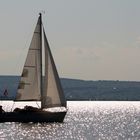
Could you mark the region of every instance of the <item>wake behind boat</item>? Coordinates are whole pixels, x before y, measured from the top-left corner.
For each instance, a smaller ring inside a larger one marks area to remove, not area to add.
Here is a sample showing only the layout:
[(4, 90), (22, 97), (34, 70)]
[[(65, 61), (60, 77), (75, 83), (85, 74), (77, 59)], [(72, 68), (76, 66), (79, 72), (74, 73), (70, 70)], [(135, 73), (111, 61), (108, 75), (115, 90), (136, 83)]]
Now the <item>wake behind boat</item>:
[[(12, 112), (1, 112), (0, 115), (0, 122), (63, 122), (65, 116), (67, 112), (67, 107), (65, 97), (63, 91), (58, 74), (49, 45), (42, 23), (42, 16), (40, 12), (40, 14), (33, 35), (32, 39), (26, 59), (21, 77), (18, 87), (16, 97), (14, 101), (23, 101), (21, 102), (28, 101), (41, 101), (41, 108), (36, 108), (29, 106), (25, 106), (23, 109), (17, 108)], [(45, 75), (43, 79), (42, 68), (42, 59), (43, 61), (42, 53), (43, 47), (44, 45), (45, 57), (44, 59), (45, 63)], [(47, 109), (53, 108), (55, 107), (62, 107), (66, 109), (62, 111), (48, 111)], [(43, 46), (42, 40), (44, 40), (44, 44)]]

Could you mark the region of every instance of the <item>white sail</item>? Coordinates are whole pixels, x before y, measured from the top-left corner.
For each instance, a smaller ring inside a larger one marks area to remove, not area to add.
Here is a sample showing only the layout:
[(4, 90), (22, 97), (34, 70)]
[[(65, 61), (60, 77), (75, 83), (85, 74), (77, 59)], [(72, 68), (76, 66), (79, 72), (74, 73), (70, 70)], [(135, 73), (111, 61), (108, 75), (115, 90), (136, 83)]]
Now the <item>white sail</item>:
[(41, 70), (40, 66), (41, 52), (41, 42), (40, 44), (41, 38), (41, 17), (39, 17), (33, 36), (29, 49), (22, 73), (20, 82), (18, 87), (16, 99), (17, 101), (22, 100), (40, 100), (41, 96), (40, 89), (40, 76)]
[(49, 46), (45, 33), (44, 31), (44, 39), (45, 55), (45, 72), (44, 83), (44, 87), (42, 95), (42, 108), (55, 107), (59, 107), (63, 106), (66, 107), (66, 103), (65, 96), (64, 96), (60, 81), (58, 75), (51, 52)]

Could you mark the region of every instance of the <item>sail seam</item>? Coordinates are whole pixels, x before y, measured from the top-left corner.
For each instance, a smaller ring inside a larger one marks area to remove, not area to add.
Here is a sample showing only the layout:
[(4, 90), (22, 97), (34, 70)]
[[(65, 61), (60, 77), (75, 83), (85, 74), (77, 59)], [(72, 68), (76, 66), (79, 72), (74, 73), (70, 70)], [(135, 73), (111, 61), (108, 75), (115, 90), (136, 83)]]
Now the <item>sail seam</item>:
[(37, 66), (30, 66), (27, 65), (23, 67), (28, 67), (35, 68)]
[(41, 33), (39, 32), (33, 32), (39, 34)]
[(31, 85), (31, 83), (24, 83), (24, 85)]
[(39, 49), (35, 49), (29, 48), (29, 50), (41, 50)]

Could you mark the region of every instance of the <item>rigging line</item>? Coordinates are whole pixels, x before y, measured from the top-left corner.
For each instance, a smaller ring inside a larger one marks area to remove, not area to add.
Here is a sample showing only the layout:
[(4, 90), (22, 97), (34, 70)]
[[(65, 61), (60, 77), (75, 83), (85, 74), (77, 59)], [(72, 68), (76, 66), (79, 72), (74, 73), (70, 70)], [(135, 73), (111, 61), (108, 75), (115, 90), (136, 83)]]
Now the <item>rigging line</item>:
[(38, 103), (36, 100), (36, 103), (39, 109), (40, 108), (41, 108)]
[(15, 104), (15, 103), (14, 101), (11, 109), (11, 113), (13, 109), (13, 108)]

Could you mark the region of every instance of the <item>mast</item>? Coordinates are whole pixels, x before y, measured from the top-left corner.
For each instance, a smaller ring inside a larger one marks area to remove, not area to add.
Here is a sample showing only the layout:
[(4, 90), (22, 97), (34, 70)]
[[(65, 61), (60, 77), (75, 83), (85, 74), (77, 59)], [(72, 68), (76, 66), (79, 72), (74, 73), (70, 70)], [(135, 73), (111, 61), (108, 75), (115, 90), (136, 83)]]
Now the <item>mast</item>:
[(40, 86), (41, 100), (41, 109), (42, 107), (42, 102), (43, 98), (42, 100), (43, 96), (43, 80), (42, 67), (42, 15), (43, 14), (39, 13), (40, 17)]

